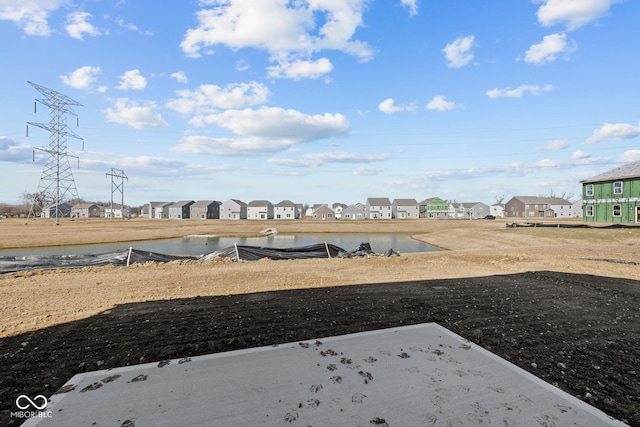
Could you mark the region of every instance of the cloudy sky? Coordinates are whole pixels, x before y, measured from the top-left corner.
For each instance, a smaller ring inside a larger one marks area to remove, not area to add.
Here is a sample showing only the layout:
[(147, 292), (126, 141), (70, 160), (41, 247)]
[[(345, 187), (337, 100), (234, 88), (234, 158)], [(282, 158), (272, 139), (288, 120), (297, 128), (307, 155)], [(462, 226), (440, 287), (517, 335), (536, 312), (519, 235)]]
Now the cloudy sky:
[(640, 58), (640, 2), (629, 0), (214, 0), (161, 2), (148, 0), (0, 0), (0, 36), (3, 46), (0, 91), (0, 203), (19, 203), (23, 192), (36, 192), (45, 160), (41, 149), (50, 143), (47, 130), (26, 123), (49, 123), (49, 109), (34, 101), (43, 97), (28, 81), (59, 92), (79, 103), (66, 123), (83, 140), (68, 138), (68, 146), (73, 152), (72, 170), (80, 198), (107, 202), (111, 196), (111, 168), (125, 171), (125, 204), (138, 205), (149, 201), (267, 199), (275, 203), (285, 199), (303, 203), (364, 202), (367, 197), (415, 198), (419, 201), (429, 197), (493, 204), (499, 196), (558, 194), (580, 195), (579, 181), (640, 158), (640, 123), (638, 69)]

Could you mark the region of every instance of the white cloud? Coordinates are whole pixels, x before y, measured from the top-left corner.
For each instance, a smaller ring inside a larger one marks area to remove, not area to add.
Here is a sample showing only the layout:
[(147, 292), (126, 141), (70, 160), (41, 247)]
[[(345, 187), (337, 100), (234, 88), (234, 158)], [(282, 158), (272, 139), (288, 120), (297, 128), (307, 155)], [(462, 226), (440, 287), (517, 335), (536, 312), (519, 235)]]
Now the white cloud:
[(183, 153), (212, 155), (221, 156), (247, 156), (266, 155), (285, 150), (296, 144), (295, 141), (284, 139), (274, 139), (259, 137), (239, 137), (221, 138), (196, 135), (186, 137), (177, 145), (172, 150)]
[(205, 118), (206, 122), (229, 130), (239, 136), (230, 138), (215, 138), (204, 136), (188, 136), (174, 148), (175, 151), (199, 154), (209, 154), (227, 156), (260, 155), (282, 151), (301, 143), (327, 138), (345, 136), (349, 129), (349, 124), (345, 117), (340, 114), (306, 115), (297, 111), (273, 107), (263, 107), (258, 109), (228, 110), (219, 114), (211, 114)]
[(125, 72), (120, 78), (120, 84), (116, 87), (121, 90), (142, 90), (147, 86), (146, 78), (139, 73), (141, 72), (137, 69), (133, 69)]
[(289, 167), (317, 167), (329, 163), (370, 163), (388, 160), (391, 156), (385, 153), (379, 154), (369, 154), (353, 153), (338, 151), (340, 152), (333, 152), (313, 153), (304, 155), (302, 159), (289, 159), (273, 158), (268, 160), (268, 163), (280, 166)]
[(560, 23), (564, 23), (569, 30), (575, 30), (581, 26), (607, 15), (613, 3), (619, 0), (534, 0), (535, 3), (544, 3), (538, 10), (537, 15), (539, 23), (544, 26), (551, 26)]
[(559, 138), (561, 139), (556, 139), (549, 142), (544, 146), (544, 149), (554, 151), (561, 150), (569, 146), (569, 141), (565, 138)]
[(340, 151), (341, 152), (334, 152), (314, 153), (305, 155), (305, 158), (316, 160), (322, 163), (368, 163), (381, 161), (389, 159), (391, 156), (385, 153), (381, 154), (365, 154), (344, 152)]
[(332, 63), (326, 58), (321, 58), (315, 61), (295, 60), (293, 62), (281, 61), (277, 66), (267, 67), (268, 76), (271, 78), (288, 78), (296, 80), (304, 78), (310, 78), (314, 79), (330, 73), (333, 69)]
[(97, 81), (97, 77), (101, 72), (100, 67), (90, 66), (84, 66), (77, 69), (66, 75), (59, 76), (64, 84), (70, 86), (77, 89), (90, 89), (93, 83)]
[(162, 118), (160, 114), (155, 112), (157, 106), (154, 102), (150, 102), (140, 105), (138, 103), (127, 98), (121, 98), (116, 101), (115, 108), (111, 108), (104, 110), (107, 121), (130, 126), (136, 129), (151, 128), (162, 128), (169, 126)]
[[(231, 109), (263, 104), (267, 101), (270, 93), (267, 87), (261, 83), (252, 81), (248, 83), (235, 83), (222, 87), (215, 85), (201, 85), (195, 90), (182, 90), (176, 91), (178, 98), (167, 101), (166, 107), (183, 114), (199, 114), (211, 112), (222, 109)], [(197, 121), (203, 122), (205, 118), (200, 116)]]
[(70, 36), (79, 40), (83, 40), (83, 35), (96, 36), (102, 34), (92, 25), (87, 20), (93, 16), (90, 13), (79, 11), (68, 14), (65, 29)]
[(316, 76), (320, 72), (325, 73), (328, 65), (326, 61), (320, 62), (310, 59), (314, 53), (324, 50), (336, 50), (344, 52), (363, 60), (368, 60), (373, 56), (373, 52), (365, 42), (351, 39), (357, 28), (363, 25), (362, 18), (366, 0), (335, 1), (331, 0), (310, 0), (290, 2), (278, 0), (263, 0), (258, 2), (242, 0), (200, 2), (210, 8), (202, 8), (196, 15), (199, 25), (187, 31), (180, 45), (185, 55), (193, 57), (199, 57), (203, 48), (220, 45), (236, 50), (247, 47), (265, 50), (270, 53), (271, 61), (280, 64), (269, 71), (281, 77), (300, 78), (306, 76), (299, 70), (287, 71), (300, 60), (300, 66), (310, 67), (313, 71), (310, 76)]
[(474, 53), (471, 51), (474, 46), (474, 35), (464, 37), (460, 37), (445, 46), (442, 50), (445, 54), (448, 63), (448, 67), (453, 68), (459, 68), (468, 65), (474, 57)]
[(391, 114), (404, 111), (411, 111), (415, 110), (415, 106), (413, 104), (409, 104), (401, 106), (396, 105), (394, 100), (391, 97), (379, 103), (378, 108), (382, 112), (386, 114)]
[(385, 168), (377, 168), (365, 166), (361, 166), (355, 170), (351, 173), (355, 176), (373, 176), (378, 175), (383, 172), (384, 172)]
[(180, 83), (188, 83), (188, 79), (186, 75), (183, 71), (179, 71), (171, 74), (170, 77)]
[(447, 101), (445, 96), (439, 95), (433, 97), (426, 106), (427, 109), (432, 110), (443, 112), (456, 108), (455, 102)]
[(19, 142), (5, 136), (0, 136), (0, 162), (17, 162), (31, 160), (32, 156), (33, 148), (27, 144)]
[(64, 5), (69, 4), (69, 0), (48, 0), (44, 1), (28, 0), (4, 0), (0, 2), (0, 20), (5, 20), (12, 21), (28, 35), (41, 36), (50, 36), (51, 30), (47, 21), (49, 13), (55, 11)]
[(591, 144), (607, 140), (613, 140), (617, 141), (625, 139), (631, 139), (640, 136), (640, 126), (635, 126), (625, 123), (606, 123), (600, 128), (595, 130), (592, 135), (586, 141), (587, 144)]
[(629, 150), (625, 152), (624, 152), (621, 157), (621, 161), (626, 163), (629, 162), (640, 161), (640, 150)]
[(525, 52), (525, 62), (539, 65), (555, 61), (560, 54), (564, 54), (572, 52), (576, 50), (575, 44), (568, 45), (566, 39), (566, 34), (560, 33), (549, 35), (544, 37), (542, 43), (534, 44)]
[(413, 16), (417, 15), (418, 11), (418, 0), (401, 0), (401, 4), (409, 8), (409, 12), (411, 16)]
[(591, 155), (583, 150), (579, 150), (581, 149), (577, 150), (572, 154), (572, 160), (580, 160), (587, 159), (591, 157)]
[(541, 87), (538, 85), (522, 85), (514, 89), (510, 88), (494, 89), (486, 91), (486, 95), (490, 98), (518, 98), (522, 97), (526, 93), (530, 93), (533, 95), (538, 95), (543, 92), (547, 92), (552, 90), (554, 88), (550, 85), (546, 85)]

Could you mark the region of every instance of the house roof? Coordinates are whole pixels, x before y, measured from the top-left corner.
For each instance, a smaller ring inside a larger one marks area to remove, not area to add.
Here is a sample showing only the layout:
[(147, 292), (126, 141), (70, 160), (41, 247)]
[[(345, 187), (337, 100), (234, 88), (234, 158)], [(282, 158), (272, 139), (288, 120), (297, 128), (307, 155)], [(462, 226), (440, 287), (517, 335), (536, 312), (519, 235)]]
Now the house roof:
[(220, 205), (221, 203), (217, 201), (211, 200), (201, 200), (196, 202), (191, 206), (194, 207), (204, 207), (209, 206), (213, 204), (217, 204)]
[(418, 204), (416, 200), (414, 199), (395, 199), (394, 202), (396, 205), (411, 206), (417, 206)]
[(249, 208), (250, 207), (268, 207), (272, 203), (266, 200), (254, 200), (248, 203)]
[(391, 205), (389, 198), (368, 198), (367, 200), (367, 204), (376, 206), (381, 205), (379, 206)]
[(235, 204), (240, 206), (242, 207), (246, 207), (247, 205), (246, 203), (237, 199), (228, 199), (222, 204), (227, 204), (231, 202), (235, 203)]
[(364, 211), (362, 205), (359, 203), (355, 204), (353, 204), (348, 206), (348, 207), (343, 210), (343, 213), (350, 213), (355, 212), (360, 213), (364, 213)]
[(95, 206), (97, 207), (97, 205), (93, 203), (77, 203), (79, 204), (75, 204), (71, 207), (74, 209), (87, 209), (92, 207)]
[(173, 204), (173, 202), (151, 201), (150, 204), (153, 207), (162, 207), (167, 206)]
[(325, 212), (330, 213), (335, 213), (333, 209), (332, 209), (326, 205), (322, 205), (313, 211), (315, 215), (315, 213), (321, 213)]
[(174, 203), (169, 207), (171, 208), (176, 208), (180, 207), (189, 206), (195, 203), (193, 200), (182, 200), (184, 201), (179, 201)]
[(427, 205), (433, 201), (436, 201), (445, 203), (445, 201), (438, 197), (432, 197), (424, 200), (419, 203), (421, 205)]
[(589, 183), (614, 180), (621, 179), (640, 178), (640, 160), (639, 160), (611, 170), (595, 176), (591, 178), (586, 180), (580, 181), (582, 183)]
[(560, 205), (571, 205), (571, 203), (564, 199), (557, 197), (548, 197), (526, 196), (515, 196), (513, 198), (518, 200), (525, 204), (537, 204)]
[(297, 207), (297, 205), (291, 201), (289, 200), (284, 200), (274, 205), (274, 207)]

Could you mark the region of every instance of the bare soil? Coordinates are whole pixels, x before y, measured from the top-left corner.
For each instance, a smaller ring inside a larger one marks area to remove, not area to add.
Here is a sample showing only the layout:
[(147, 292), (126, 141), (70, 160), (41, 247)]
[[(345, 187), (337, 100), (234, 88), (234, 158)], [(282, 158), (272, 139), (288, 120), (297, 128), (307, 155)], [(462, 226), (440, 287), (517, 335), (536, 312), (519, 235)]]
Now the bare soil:
[(56, 226), (48, 220), (30, 221), (0, 220), (0, 248), (66, 245), (178, 237), (197, 234), (233, 236), (254, 235), (271, 226), (283, 233), (348, 232), (408, 233), (445, 251), (387, 257), (239, 262), (221, 261), (182, 261), (158, 264), (12, 273), (0, 276), (0, 425), (20, 424), (9, 416), (19, 394), (50, 396), (75, 374), (88, 371), (425, 322), (438, 323), (632, 426), (640, 426), (640, 229), (506, 228), (506, 221), (449, 220), (333, 221), (161, 221), (140, 219), (127, 221), (111, 220), (67, 220)]

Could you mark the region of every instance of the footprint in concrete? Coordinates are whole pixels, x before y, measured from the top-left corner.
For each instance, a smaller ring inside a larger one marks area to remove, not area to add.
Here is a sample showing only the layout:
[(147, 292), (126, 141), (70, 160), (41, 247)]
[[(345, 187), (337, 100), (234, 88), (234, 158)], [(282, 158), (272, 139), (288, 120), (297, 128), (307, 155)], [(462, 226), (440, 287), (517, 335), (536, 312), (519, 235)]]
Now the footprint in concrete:
[(80, 391), (82, 392), (91, 391), (96, 390), (102, 387), (102, 383), (99, 382), (95, 382), (85, 387)]
[(75, 390), (75, 385), (71, 384), (70, 385), (66, 385), (62, 387), (57, 391), (53, 394), (61, 394), (69, 392)]
[(352, 402), (355, 403), (362, 403), (367, 396), (361, 393), (357, 392), (352, 395)]
[(373, 376), (371, 373), (363, 371), (359, 371), (358, 374), (364, 378), (364, 383), (367, 384), (368, 384), (369, 381), (373, 380)]
[(285, 415), (284, 420), (290, 423), (291, 423), (297, 420), (299, 416), (296, 410), (289, 412)]
[(313, 385), (310, 387), (310, 391), (314, 393), (317, 393), (324, 388), (323, 387), (321, 384), (316, 384), (318, 385)]
[(385, 419), (378, 417), (376, 417), (370, 420), (370, 424), (378, 426), (388, 427), (388, 424)]
[(137, 376), (133, 378), (132, 378), (130, 382), (137, 382), (146, 381), (148, 377), (146, 376), (148, 375), (141, 374)]
[(116, 374), (107, 377), (101, 380), (103, 383), (107, 383), (112, 382), (116, 380), (122, 376), (120, 375)]

